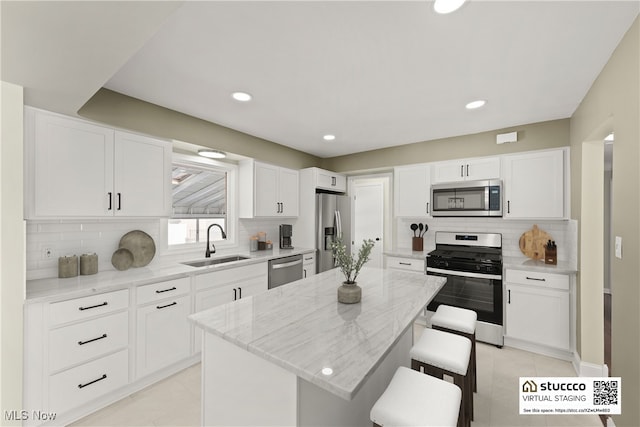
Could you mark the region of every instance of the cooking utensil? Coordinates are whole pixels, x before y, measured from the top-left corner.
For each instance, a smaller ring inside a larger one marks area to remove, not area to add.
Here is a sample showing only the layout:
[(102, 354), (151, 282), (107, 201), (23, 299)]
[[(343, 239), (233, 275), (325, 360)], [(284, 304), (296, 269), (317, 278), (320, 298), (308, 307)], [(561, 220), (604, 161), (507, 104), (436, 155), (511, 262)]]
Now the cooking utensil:
[(423, 231), (422, 236), (424, 236), (428, 230), (428, 226), (425, 222), (424, 224), (424, 233)]
[(410, 226), (410, 227), (413, 232), (413, 236), (416, 237), (417, 237), (416, 234), (416, 230), (418, 230), (418, 225), (414, 223), (413, 222)]
[(423, 228), (423, 224), (421, 223), (419, 223), (418, 226), (419, 230), (418, 235), (418, 237), (422, 237)]
[(549, 234), (539, 228), (534, 223), (532, 229), (523, 233), (519, 240), (519, 247), (522, 253), (528, 257), (534, 259), (544, 259), (545, 255), (545, 245), (550, 240), (554, 240)]

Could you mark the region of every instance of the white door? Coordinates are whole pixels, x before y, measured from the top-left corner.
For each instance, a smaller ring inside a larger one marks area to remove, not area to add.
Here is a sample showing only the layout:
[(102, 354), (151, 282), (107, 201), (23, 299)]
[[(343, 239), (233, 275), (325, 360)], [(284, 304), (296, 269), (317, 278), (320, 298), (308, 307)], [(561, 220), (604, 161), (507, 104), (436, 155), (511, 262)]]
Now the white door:
[(382, 182), (372, 182), (362, 183), (354, 182), (353, 190), (354, 198), (353, 202), (354, 218), (354, 243), (352, 247), (352, 252), (355, 256), (361, 246), (363, 240), (372, 239), (375, 243), (369, 261), (365, 266), (374, 267), (382, 267), (383, 240), (384, 222), (384, 186)]

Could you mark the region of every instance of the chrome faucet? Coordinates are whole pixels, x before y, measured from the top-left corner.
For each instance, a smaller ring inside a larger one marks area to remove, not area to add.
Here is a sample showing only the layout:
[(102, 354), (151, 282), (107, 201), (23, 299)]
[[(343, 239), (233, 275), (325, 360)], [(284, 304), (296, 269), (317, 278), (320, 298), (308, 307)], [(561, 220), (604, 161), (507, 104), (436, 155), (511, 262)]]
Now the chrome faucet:
[[(222, 235), (222, 238), (225, 239), (227, 238), (226, 234), (222, 227), (219, 224), (215, 223), (210, 225), (207, 229), (207, 245), (205, 255), (208, 259), (211, 255), (211, 253), (216, 253), (215, 245), (212, 243), (210, 243), (210, 230), (213, 226), (217, 226), (220, 230)], [(213, 251), (210, 250), (210, 246), (213, 246)]]

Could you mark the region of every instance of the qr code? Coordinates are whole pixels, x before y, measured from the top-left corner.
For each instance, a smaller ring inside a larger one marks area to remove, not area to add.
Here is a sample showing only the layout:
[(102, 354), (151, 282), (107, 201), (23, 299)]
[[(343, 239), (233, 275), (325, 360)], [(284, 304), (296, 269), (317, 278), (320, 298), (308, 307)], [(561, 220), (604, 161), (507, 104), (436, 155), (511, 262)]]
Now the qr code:
[(593, 388), (594, 392), (593, 397), (593, 405), (618, 405), (618, 389), (619, 385), (617, 380), (605, 381), (597, 380), (593, 382)]

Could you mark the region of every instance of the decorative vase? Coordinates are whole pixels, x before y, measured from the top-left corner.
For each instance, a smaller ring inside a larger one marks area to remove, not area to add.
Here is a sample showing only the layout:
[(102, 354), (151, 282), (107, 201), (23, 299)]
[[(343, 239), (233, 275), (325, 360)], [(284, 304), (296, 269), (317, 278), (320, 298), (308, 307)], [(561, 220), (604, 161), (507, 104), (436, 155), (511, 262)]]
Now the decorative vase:
[(360, 302), (362, 293), (362, 289), (355, 283), (349, 283), (345, 281), (338, 289), (338, 302), (346, 304), (351, 304)]

